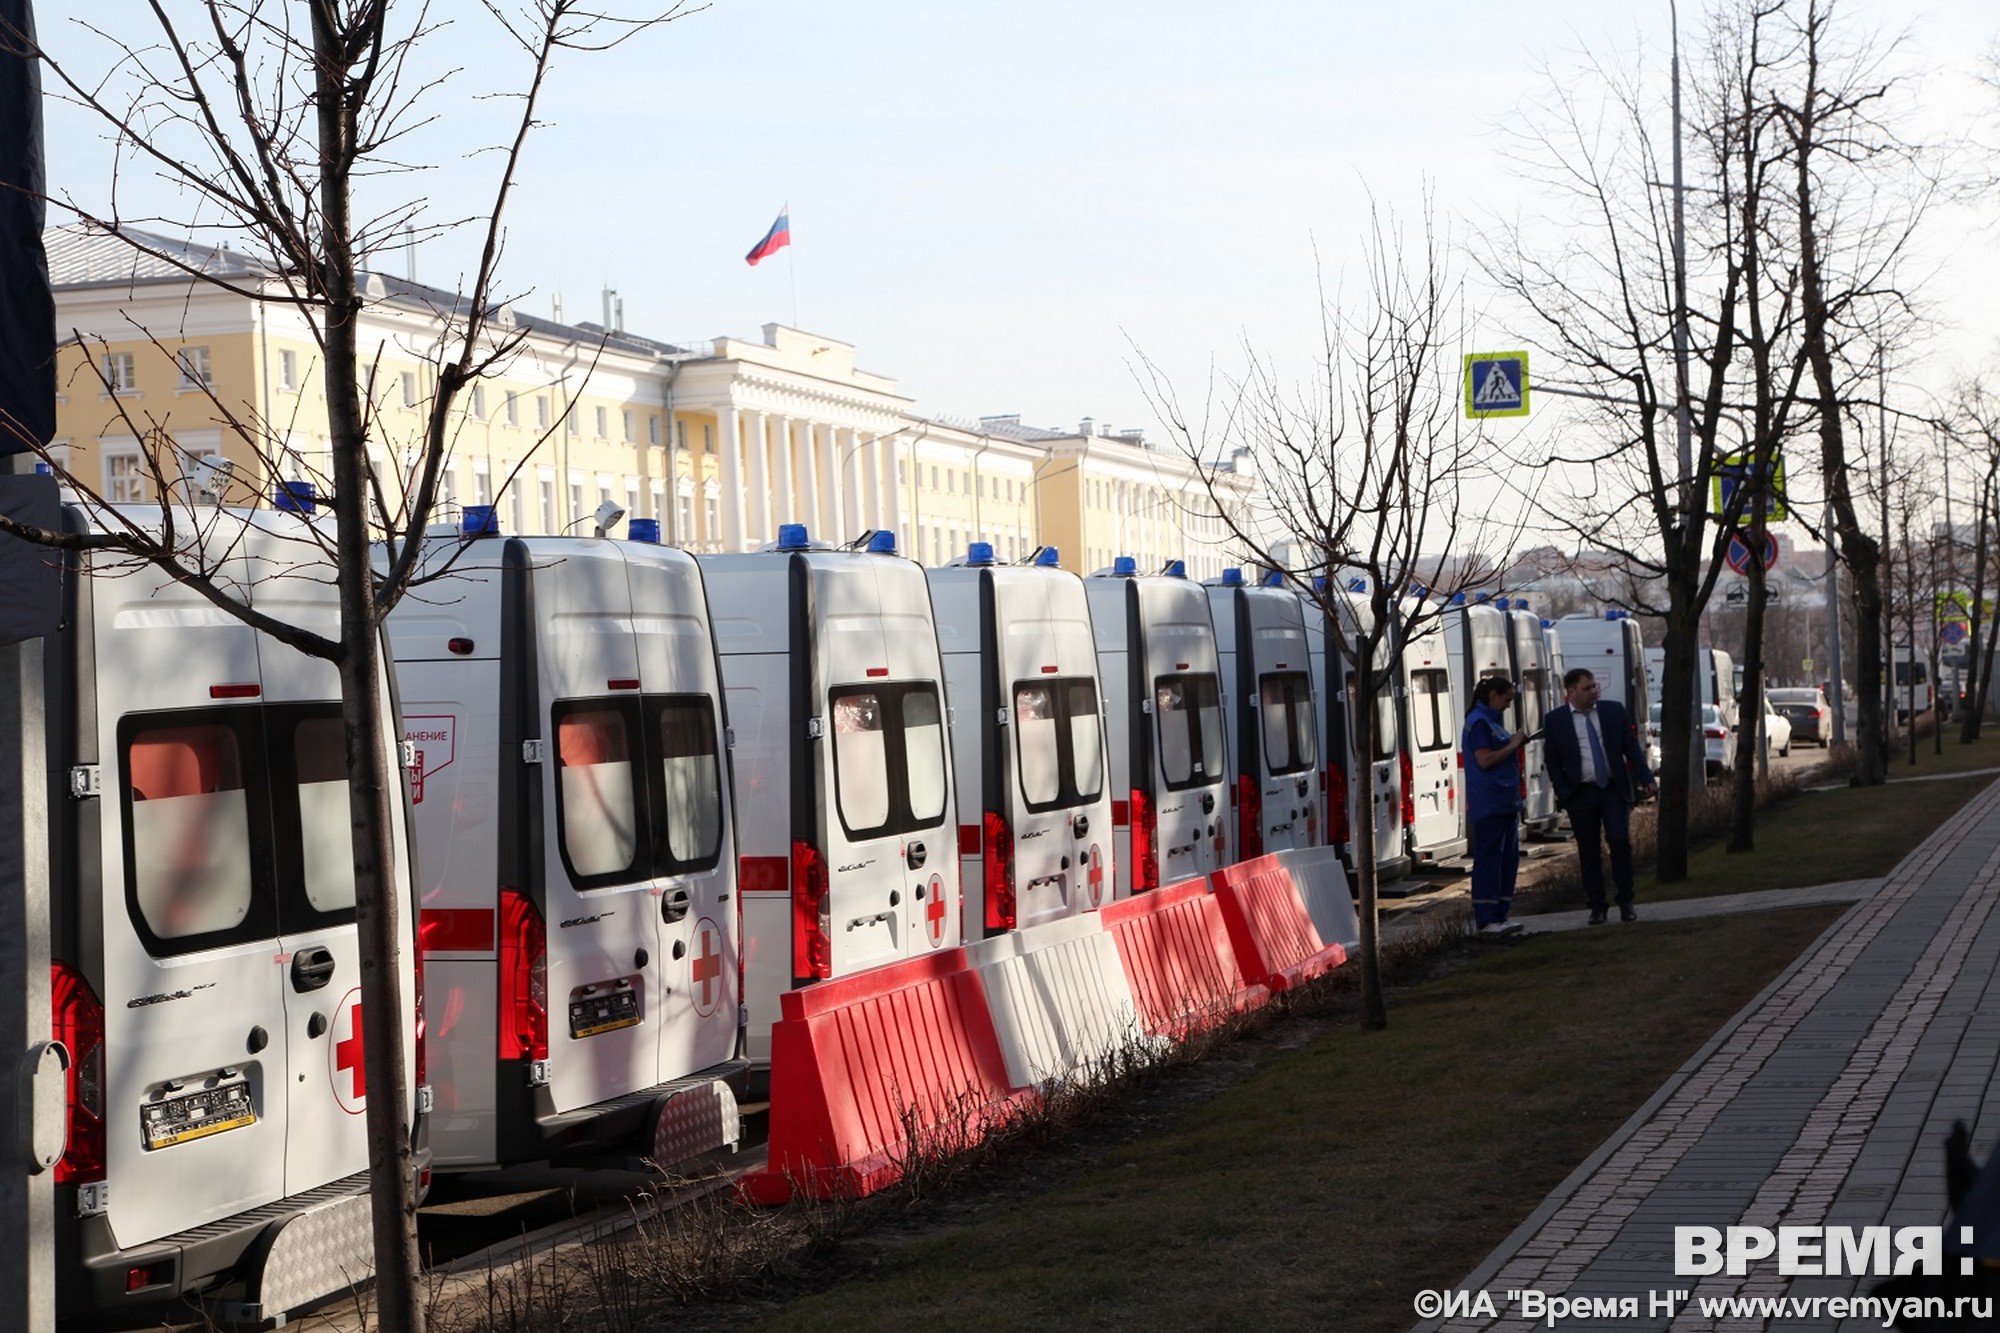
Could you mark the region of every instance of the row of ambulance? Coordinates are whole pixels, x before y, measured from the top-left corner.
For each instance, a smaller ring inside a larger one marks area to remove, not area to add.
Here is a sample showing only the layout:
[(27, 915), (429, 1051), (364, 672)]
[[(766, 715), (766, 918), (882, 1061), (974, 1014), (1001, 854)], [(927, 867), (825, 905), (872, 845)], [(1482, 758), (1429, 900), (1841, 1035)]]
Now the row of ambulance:
[[(458, 1171), (529, 1161), (646, 1157), (663, 1169), (739, 1140), (738, 1102), (764, 1064), (785, 990), (1077, 913), (1266, 852), (1331, 843), (1390, 877), (1465, 851), (1458, 739), (1473, 680), (1501, 670), (1521, 682), (1514, 725), (1537, 728), (1563, 665), (1590, 664), (1615, 698), (1646, 699), (1643, 649), (1631, 620), (1584, 616), (1549, 625), (1507, 599), (1447, 605), (1422, 637), (1380, 649), (1399, 684), (1378, 700), (1371, 753), (1355, 754), (1350, 673), (1330, 640), (1368, 627), (1365, 583), (1316, 599), (1230, 571), (1208, 586), (1118, 563), (1086, 579), (1060, 570), (1054, 550), (1008, 565), (981, 542), (949, 567), (924, 570), (879, 532), (836, 550), (790, 524), (764, 552), (697, 557), (659, 543), (656, 524), (632, 521), (627, 540), (501, 536), (490, 508), (425, 538), (417, 584), (387, 621), (394, 726), (375, 739), (407, 772), (398, 891), (405, 913), (411, 1107), (430, 1167)], [(367, 1254), (358, 946), (338, 681), (331, 667), (253, 631), (154, 569), (97, 569), (67, 556), (65, 629), (45, 655), (56, 1033), (73, 1053), (57, 1208), (63, 1307), (79, 1320), (146, 1311), (196, 1292), (265, 1318), (320, 1294), (309, 1273), (353, 1273)], [(289, 489), (274, 510), (205, 509), (198, 535), (209, 563), (254, 607), (331, 636), (338, 617), (310, 500)], [(1553, 802), (1533, 753), (1522, 763), (1529, 829), (1553, 829)], [(1361, 809), (1360, 765), (1372, 765), (1373, 805)]]

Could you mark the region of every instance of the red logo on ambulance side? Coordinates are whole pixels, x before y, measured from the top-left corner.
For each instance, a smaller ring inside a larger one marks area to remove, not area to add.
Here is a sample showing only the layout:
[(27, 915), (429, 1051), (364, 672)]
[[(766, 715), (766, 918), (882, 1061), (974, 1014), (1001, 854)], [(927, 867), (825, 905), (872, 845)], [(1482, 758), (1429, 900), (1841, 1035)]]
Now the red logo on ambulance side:
[(947, 908), (943, 900), (941, 877), (933, 874), (928, 886), (925, 913), (929, 946), (934, 949), (941, 945), (944, 937)]
[(366, 1105), (366, 1079), (363, 1054), (361, 991), (356, 986), (341, 997), (332, 1014), (328, 1043), (330, 1084), (336, 1100), (343, 1111), (352, 1116), (364, 1114)]
[(1101, 906), (1104, 877), (1103, 861), (1099, 846), (1094, 844), (1089, 848), (1088, 859), (1087, 881), (1092, 908)]
[(411, 772), (412, 802), (423, 802), (425, 780), (428, 775), (439, 771), (453, 762), (455, 745), (455, 715), (410, 715), (405, 717), (404, 740), (414, 746), (415, 762)]
[(691, 994), (696, 1012), (704, 1017), (712, 1015), (727, 994), (728, 986), (724, 974), (721, 930), (712, 919), (702, 917), (696, 922), (693, 947), (690, 956)]

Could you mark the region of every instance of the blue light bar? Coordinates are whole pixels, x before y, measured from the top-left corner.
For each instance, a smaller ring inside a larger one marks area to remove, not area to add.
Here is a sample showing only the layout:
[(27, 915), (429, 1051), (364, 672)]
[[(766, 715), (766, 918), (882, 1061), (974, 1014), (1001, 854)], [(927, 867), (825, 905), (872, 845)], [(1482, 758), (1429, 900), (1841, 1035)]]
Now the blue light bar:
[(461, 522), (461, 532), (465, 537), (498, 536), (500, 531), (497, 506), (474, 506), (464, 507)]
[(806, 525), (797, 523), (786, 523), (779, 526), (776, 547), (780, 550), (804, 550), (809, 546), (809, 537)]
[(636, 518), (628, 520), (627, 529), (628, 540), (650, 544), (658, 544), (661, 538), (660, 523), (658, 519), (643, 519)]

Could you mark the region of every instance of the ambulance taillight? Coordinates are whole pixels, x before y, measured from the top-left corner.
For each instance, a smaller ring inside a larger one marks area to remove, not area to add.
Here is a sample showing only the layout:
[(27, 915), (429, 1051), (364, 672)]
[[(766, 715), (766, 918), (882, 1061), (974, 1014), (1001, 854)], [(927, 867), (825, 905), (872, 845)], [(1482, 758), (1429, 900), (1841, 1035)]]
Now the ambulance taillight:
[(51, 964), (53, 1034), (72, 1055), (65, 1079), (67, 1141), (64, 1154), (55, 1167), (55, 1181), (64, 1184), (86, 1184), (104, 1180), (106, 1167), (106, 1140), (104, 1116), (104, 1046), (105, 1017), (102, 1004), (77, 969), (58, 959)]
[(1261, 818), (1261, 792), (1255, 779), (1247, 775), (1239, 775), (1237, 779), (1238, 842), (1239, 859), (1248, 860), (1263, 854)]
[(1348, 813), (1348, 775), (1344, 768), (1337, 764), (1330, 764), (1325, 772), (1325, 788), (1328, 816), (1329, 841), (1335, 843), (1345, 843), (1351, 840)]
[(1403, 823), (1407, 826), (1413, 826), (1416, 818), (1412, 761), (1408, 750), (1400, 751), (1400, 771), (1402, 786), (1401, 806)]
[(1003, 816), (993, 811), (986, 811), (983, 815), (985, 926), (988, 935), (1014, 930), (1017, 920), (1014, 840), (1011, 828)]
[(499, 980), (498, 1013), (498, 1054), (504, 1060), (547, 1060), (549, 1051), (547, 993), (547, 955), (545, 922), (528, 897), (513, 889), (502, 889), (500, 897)]
[(1157, 853), (1157, 818), (1151, 795), (1138, 787), (1131, 790), (1130, 811), (1131, 818), (1130, 831), (1133, 860), (1132, 888), (1135, 893), (1159, 888), (1159, 869)]
[(793, 952), (793, 975), (800, 980), (821, 980), (831, 976), (830, 885), (827, 865), (821, 852), (807, 842), (797, 841), (792, 846)]

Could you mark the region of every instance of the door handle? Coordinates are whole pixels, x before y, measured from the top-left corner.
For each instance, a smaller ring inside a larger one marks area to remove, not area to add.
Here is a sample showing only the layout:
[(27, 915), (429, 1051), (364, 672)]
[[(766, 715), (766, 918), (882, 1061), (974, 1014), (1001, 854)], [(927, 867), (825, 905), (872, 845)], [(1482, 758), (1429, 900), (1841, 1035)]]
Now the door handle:
[(305, 993), (321, 989), (329, 983), (336, 969), (336, 962), (330, 950), (320, 946), (295, 951), (291, 968), (291, 982), (296, 992)]
[(1204, 815), (1213, 813), (1216, 804), (1216, 800), (1213, 792), (1203, 792), (1201, 799), (1202, 811)]
[(1073, 817), (1072, 826), (1073, 836), (1080, 839), (1087, 836), (1090, 828), (1088, 816), (1080, 814)]
[(927, 852), (924, 842), (911, 842), (906, 849), (906, 866), (912, 870), (919, 869), (924, 865), (927, 858)]
[(685, 918), (691, 908), (691, 898), (686, 888), (678, 888), (662, 897), (662, 915), (666, 923), (677, 923)]

